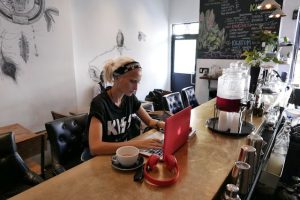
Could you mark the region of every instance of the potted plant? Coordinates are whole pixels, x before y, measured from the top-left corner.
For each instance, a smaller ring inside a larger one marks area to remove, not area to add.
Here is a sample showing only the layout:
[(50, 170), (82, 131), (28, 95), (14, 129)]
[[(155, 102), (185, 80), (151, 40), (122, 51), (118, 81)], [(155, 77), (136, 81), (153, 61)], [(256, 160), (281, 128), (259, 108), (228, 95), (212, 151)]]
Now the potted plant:
[(260, 52), (255, 48), (251, 51), (245, 51), (242, 55), (242, 56), (246, 56), (245, 58), (245, 62), (248, 63), (251, 68), (250, 69), (250, 77), (251, 75), (250, 83), (249, 92), (253, 94), (254, 94), (255, 90), (256, 90), (258, 78), (260, 73), (261, 56), (261, 52)]
[(261, 67), (266, 68), (270, 68), (274, 67), (275, 64), (284, 63), (276, 57), (276, 54), (269, 54), (264, 51), (260, 51), (255, 48), (251, 51), (252, 50), (247, 50), (241, 55), (244, 56), (245, 56), (245, 62), (248, 63), (251, 68), (250, 69), (250, 77), (251, 75), (250, 83), (250, 87), (249, 91), (250, 93), (254, 93), (256, 89), (258, 79), (260, 72)]
[(278, 35), (275, 33), (271, 33), (273, 32), (266, 30), (264, 30), (259, 33), (258, 38), (260, 41), (265, 50), (265, 52), (273, 52), (277, 49), (278, 43)]
[(260, 51), (255, 48), (251, 51), (252, 50), (247, 50), (244, 52), (243, 52), (242, 56), (245, 56), (245, 62), (249, 64), (252, 67), (261, 67), (261, 65), (271, 64), (269, 65), (271, 65), (283, 63), (283, 62), (279, 60), (276, 56), (276, 54), (269, 54), (265, 52)]

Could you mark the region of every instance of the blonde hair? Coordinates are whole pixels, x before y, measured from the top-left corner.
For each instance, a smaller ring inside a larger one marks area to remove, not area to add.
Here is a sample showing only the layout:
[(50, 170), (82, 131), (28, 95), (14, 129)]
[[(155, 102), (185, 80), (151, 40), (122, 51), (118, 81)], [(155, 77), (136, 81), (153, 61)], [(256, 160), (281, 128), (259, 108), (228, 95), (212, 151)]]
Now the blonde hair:
[(110, 59), (105, 62), (104, 69), (103, 68), (104, 74), (104, 82), (107, 83), (113, 83), (114, 81), (114, 77), (113, 72), (119, 68), (120, 67), (128, 63), (132, 62), (136, 61), (135, 60), (129, 57), (122, 56), (115, 59)]

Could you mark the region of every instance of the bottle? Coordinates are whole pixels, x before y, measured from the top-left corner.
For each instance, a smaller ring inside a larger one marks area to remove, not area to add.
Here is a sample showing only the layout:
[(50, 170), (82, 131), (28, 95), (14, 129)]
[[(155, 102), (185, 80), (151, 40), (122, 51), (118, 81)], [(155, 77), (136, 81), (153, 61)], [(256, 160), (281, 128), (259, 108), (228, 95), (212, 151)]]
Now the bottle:
[(261, 102), (262, 91), (260, 86), (257, 86), (255, 93), (255, 101), (253, 111), (253, 115), (255, 116), (259, 116), (260, 118), (263, 114), (264, 104), (262, 103)]
[(261, 117), (263, 116), (264, 111), (265, 107), (264, 106), (264, 102), (261, 102), (260, 106), (258, 110), (258, 116)]
[(255, 92), (255, 99), (256, 97), (255, 103), (255, 107), (258, 108), (262, 105), (260, 105), (261, 103), (261, 101), (262, 91), (260, 86), (258, 86)]
[(241, 200), (238, 194), (239, 190), (239, 187), (235, 186), (237, 185), (231, 184), (227, 184), (226, 187), (226, 189), (221, 199), (224, 200)]
[(244, 91), (244, 97), (245, 101), (248, 101), (249, 99), (249, 94), (250, 84), (251, 76), (249, 74), (248, 70), (246, 68), (242, 68), (242, 75), (244, 79), (245, 84)]

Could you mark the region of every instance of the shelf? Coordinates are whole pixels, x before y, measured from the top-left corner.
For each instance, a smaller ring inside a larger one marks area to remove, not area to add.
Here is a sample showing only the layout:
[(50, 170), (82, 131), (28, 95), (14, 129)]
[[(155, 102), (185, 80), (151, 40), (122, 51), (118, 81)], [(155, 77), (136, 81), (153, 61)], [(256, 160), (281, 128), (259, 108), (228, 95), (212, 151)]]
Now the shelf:
[(206, 76), (202, 76), (200, 77), (199, 78), (199, 79), (212, 80), (218, 80), (218, 77)]
[(286, 47), (293, 46), (293, 44), (291, 43), (281, 43), (280, 42), (279, 47)]

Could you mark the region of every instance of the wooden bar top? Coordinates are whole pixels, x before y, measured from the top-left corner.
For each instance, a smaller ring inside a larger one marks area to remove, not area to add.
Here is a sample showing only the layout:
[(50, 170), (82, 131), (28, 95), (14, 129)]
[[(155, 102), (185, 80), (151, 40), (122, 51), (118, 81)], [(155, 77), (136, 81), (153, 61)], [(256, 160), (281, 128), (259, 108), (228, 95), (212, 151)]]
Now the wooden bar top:
[[(180, 172), (180, 176), (176, 184), (168, 187), (158, 187), (148, 184), (144, 179), (144, 183), (138, 183), (133, 181), (134, 172), (126, 172), (113, 169), (111, 165), (111, 156), (99, 156), (92, 159), (38, 185), (12, 198), (15, 200), (21, 199), (42, 200), (70, 199), (74, 200), (79, 199), (108, 199), (112, 200), (131, 199), (185, 199), (189, 200), (194, 199), (209, 200), (213, 199), (229, 174), (237, 158), (240, 151), (240, 147), (246, 142), (246, 137), (232, 137), (212, 132), (205, 125), (207, 119), (213, 117), (214, 99), (192, 110), (191, 121), (191, 126), (196, 129), (196, 135), (175, 153), (178, 163)], [(262, 123), (262, 118), (254, 118), (253, 123), (258, 128)], [(159, 167), (162, 168), (163, 163), (159, 163)]]

